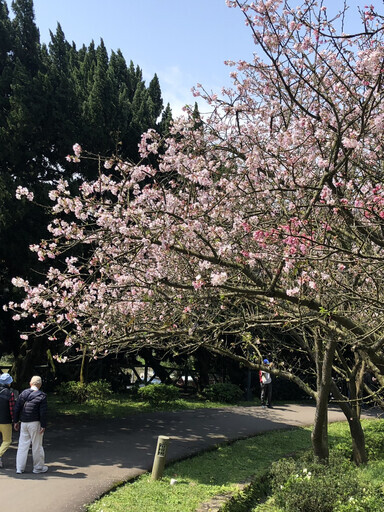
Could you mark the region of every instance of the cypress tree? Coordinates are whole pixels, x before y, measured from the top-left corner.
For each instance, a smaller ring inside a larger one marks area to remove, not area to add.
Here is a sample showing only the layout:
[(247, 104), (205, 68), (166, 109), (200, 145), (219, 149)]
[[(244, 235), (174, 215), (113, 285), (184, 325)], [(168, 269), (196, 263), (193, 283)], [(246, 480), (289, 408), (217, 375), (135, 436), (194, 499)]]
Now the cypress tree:
[(73, 68), (77, 64), (76, 49), (66, 41), (65, 36), (59, 23), (55, 34), (51, 33), (51, 40), (46, 57), (46, 72), (43, 92), (46, 96), (47, 104), (44, 121), (45, 131), (48, 137), (50, 152), (46, 156), (54, 169), (59, 161), (65, 167), (63, 155), (67, 154), (74, 141), (73, 138), (79, 125), (80, 120), (79, 103), (77, 98)]
[(39, 69), (40, 65), (39, 51), (40, 47), (40, 38), (39, 31), (35, 23), (35, 18), (33, 4), (33, 0), (14, 0), (12, 3), (12, 9), (15, 15), (12, 23), (15, 38), (13, 51), (15, 60), (19, 60), (26, 69), (32, 76), (36, 75)]
[(172, 116), (172, 111), (169, 103), (167, 103), (167, 105), (163, 112), (161, 117), (161, 121), (158, 124), (157, 130), (158, 130), (161, 135), (165, 136), (168, 134), (170, 125), (172, 121), (173, 117)]
[(126, 62), (120, 50), (116, 52), (112, 51), (109, 63), (108, 72), (111, 88), (111, 96), (114, 108), (111, 114), (111, 121), (113, 125), (113, 129), (116, 145), (115, 149), (120, 155), (124, 154), (128, 157), (126, 140), (128, 136), (130, 126), (132, 119), (132, 111), (128, 88), (129, 79), (128, 74), (129, 74)]
[(11, 51), (13, 47), (13, 37), (12, 26), (9, 17), (9, 12), (6, 4), (4, 0), (0, 0), (0, 110), (1, 114), (0, 119), (0, 170), (4, 164), (4, 147), (6, 142), (5, 135), (5, 131), (6, 121), (9, 110), (9, 99), (11, 94), (11, 90), (10, 86), (12, 78), (12, 69), (13, 65), (11, 61)]
[(160, 84), (157, 75), (155, 74), (148, 87), (148, 92), (153, 104), (153, 116), (157, 119), (160, 115), (163, 110), (163, 102), (161, 94)]
[[(159, 79), (156, 74), (147, 87), (143, 79), (142, 70), (131, 61), (128, 66), (120, 50), (111, 53), (110, 60), (103, 40), (96, 49), (94, 41), (77, 49), (75, 44), (68, 42), (59, 23), (48, 45), (41, 45), (38, 28), (35, 23), (33, 0), (13, 0), (12, 5), (14, 16), (11, 21), (5, 0), (0, 0), (0, 135), (0, 295), (3, 303), (13, 299), (12, 277), (19, 274), (33, 282), (39, 277), (35, 270), (42, 264), (36, 263), (35, 256), (28, 249), (29, 244), (47, 236), (43, 231), (47, 223), (43, 210), (24, 201), (20, 202), (15, 199), (15, 187), (20, 185), (32, 188), (39, 203), (46, 203), (46, 188), (61, 175), (71, 180), (75, 188), (77, 176), (92, 179), (95, 175), (95, 166), (82, 161), (76, 168), (76, 175), (72, 175), (74, 168), (64, 160), (76, 141), (87, 149), (105, 155), (116, 152), (123, 158), (138, 161), (138, 144), (142, 132), (155, 127), (167, 131), (172, 115), (168, 104), (158, 124), (163, 108)], [(27, 359), (36, 347), (28, 342), (21, 345), (17, 330), (20, 326), (11, 321), (5, 312), (0, 309), (0, 353), (5, 345), (17, 355), (22, 353)], [(41, 356), (40, 348), (35, 355)]]

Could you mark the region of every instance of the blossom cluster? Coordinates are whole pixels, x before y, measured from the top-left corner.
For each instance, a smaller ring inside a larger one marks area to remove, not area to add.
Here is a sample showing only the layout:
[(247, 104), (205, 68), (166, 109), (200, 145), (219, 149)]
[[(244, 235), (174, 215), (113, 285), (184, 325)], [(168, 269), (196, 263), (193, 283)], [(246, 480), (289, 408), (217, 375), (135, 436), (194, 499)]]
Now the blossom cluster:
[[(36, 333), (46, 333), (53, 339), (61, 333), (69, 349), (86, 340), (95, 356), (111, 345), (145, 338), (152, 341), (149, 332), (193, 337), (197, 324), (208, 327), (229, 317), (249, 302), (258, 303), (266, 316), (286, 318), (295, 306), (321, 318), (325, 311), (334, 311), (333, 318), (355, 317), (364, 314), (367, 329), (379, 329), (384, 293), (383, 267), (384, 227), (383, 147), (384, 99), (381, 85), (384, 48), (381, 33), (334, 40), (332, 26), (327, 23), (325, 9), (316, 14), (323, 25), (321, 33), (309, 14), (296, 9), (280, 11), (281, 1), (242, 2), (243, 11), (252, 29), (255, 43), (265, 52), (263, 59), (257, 54), (251, 62), (239, 61), (234, 77), (234, 89), (226, 90), (224, 99), (210, 93), (205, 99), (214, 107), (211, 115), (197, 122), (191, 109), (173, 124), (169, 138), (163, 142), (153, 129), (143, 134), (139, 147), (141, 157), (156, 156), (156, 165), (105, 159), (104, 172), (94, 182), (83, 182), (77, 195), (73, 195), (67, 182), (61, 180), (50, 193), (55, 217), (48, 228), (53, 239), (30, 246), (40, 260), (51, 259), (54, 263), (38, 287), (16, 279), (13, 284), (26, 290), (25, 301), (8, 306), (18, 315), (32, 317)], [(77, 162), (84, 154), (77, 143), (70, 161)], [(20, 188), (18, 195), (29, 196), (28, 191)], [(106, 171), (112, 168), (116, 171), (113, 177)]]

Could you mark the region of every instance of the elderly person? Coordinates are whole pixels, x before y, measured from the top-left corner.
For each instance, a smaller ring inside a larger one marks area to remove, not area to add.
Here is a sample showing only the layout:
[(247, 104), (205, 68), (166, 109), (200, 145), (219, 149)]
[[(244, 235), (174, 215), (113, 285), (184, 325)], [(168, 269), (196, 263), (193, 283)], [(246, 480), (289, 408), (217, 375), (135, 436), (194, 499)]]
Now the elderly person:
[(44, 463), (43, 435), (46, 427), (47, 395), (40, 390), (42, 383), (41, 377), (37, 376), (33, 376), (30, 382), (30, 387), (21, 393), (16, 403), (14, 412), (15, 430), (19, 429), (18, 421), (21, 420), (20, 434), (16, 460), (16, 473), (19, 474), (24, 472), (26, 465), (30, 445), (32, 445), (33, 473), (44, 473), (49, 469)]
[(3, 463), (2, 458), (5, 453), (11, 444), (12, 440), (12, 425), (14, 413), (15, 399), (14, 391), (9, 387), (13, 381), (12, 377), (7, 373), (1, 373), (0, 376), (0, 433), (2, 437), (2, 443), (0, 446), (0, 468), (3, 468)]

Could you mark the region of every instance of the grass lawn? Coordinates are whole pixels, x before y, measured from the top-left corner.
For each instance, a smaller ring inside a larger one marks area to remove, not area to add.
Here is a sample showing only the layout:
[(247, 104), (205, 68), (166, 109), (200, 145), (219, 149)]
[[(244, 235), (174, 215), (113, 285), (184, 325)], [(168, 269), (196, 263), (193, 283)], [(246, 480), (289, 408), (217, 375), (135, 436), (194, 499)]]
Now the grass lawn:
[(203, 408), (215, 408), (243, 406), (254, 406), (259, 404), (258, 400), (250, 402), (243, 401), (236, 405), (220, 402), (213, 402), (192, 397), (173, 401), (169, 403), (160, 403), (153, 405), (147, 402), (127, 399), (118, 395), (103, 402), (97, 401), (91, 401), (83, 404), (71, 403), (63, 403), (58, 396), (54, 394), (50, 394), (48, 398), (49, 402), (50, 416), (60, 415), (77, 416), (92, 416), (108, 418), (123, 418), (132, 414), (137, 414), (145, 412), (160, 411), (193, 410)]
[[(275, 432), (227, 445), (220, 446), (216, 450), (207, 452), (189, 459), (175, 463), (166, 468), (163, 479), (158, 481), (151, 481), (150, 475), (145, 474), (132, 483), (119, 488), (87, 508), (89, 512), (156, 512), (194, 512), (200, 504), (219, 494), (236, 492), (238, 488), (237, 484), (254, 476), (261, 476), (269, 467), (271, 460), (275, 460), (287, 454), (287, 447), (299, 447), (307, 450), (310, 446), (310, 431), (306, 429), (299, 429), (290, 431)], [(171, 478), (177, 480), (176, 485), (170, 485)]]
[[(228, 512), (285, 512), (275, 504), (273, 495), (266, 499), (257, 492), (250, 498), (239, 490), (238, 483), (260, 478), (268, 472), (273, 462), (285, 457), (307, 452), (310, 448), (310, 428), (298, 429), (268, 433), (230, 444), (222, 445), (216, 449), (167, 466), (162, 480), (152, 481), (147, 473), (131, 483), (123, 485), (89, 506), (88, 512), (195, 512), (200, 505), (219, 495), (237, 494), (238, 499), (230, 505), (225, 505), (224, 510)], [(357, 470), (358, 478), (362, 485), (375, 485), (384, 491), (384, 451), (376, 449), (378, 435), (384, 436), (384, 420), (364, 420), (363, 424), (366, 431), (368, 450), (375, 459), (366, 466)], [(329, 434), (332, 450), (341, 454), (347, 460), (350, 454), (350, 438), (346, 423), (330, 424)], [(347, 512), (384, 511), (384, 502), (380, 502), (377, 508), (346, 508)], [(171, 479), (177, 480), (175, 484), (171, 486)], [(371, 429), (373, 422), (375, 427)]]

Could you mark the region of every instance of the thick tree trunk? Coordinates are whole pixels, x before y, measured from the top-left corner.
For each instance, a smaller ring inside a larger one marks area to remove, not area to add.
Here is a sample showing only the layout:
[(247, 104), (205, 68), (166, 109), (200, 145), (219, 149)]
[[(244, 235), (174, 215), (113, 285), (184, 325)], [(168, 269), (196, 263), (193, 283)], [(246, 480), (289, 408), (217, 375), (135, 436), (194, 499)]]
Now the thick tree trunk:
[(336, 343), (332, 341), (327, 342), (325, 346), (323, 341), (319, 337), (316, 341), (316, 351), (317, 383), (316, 410), (314, 426), (312, 433), (312, 446), (315, 457), (321, 461), (326, 463), (329, 458), (328, 433), (328, 403), (330, 390), (332, 382), (332, 365), (336, 347)]
[(354, 462), (358, 465), (367, 463), (368, 460), (365, 443), (365, 437), (363, 429), (359, 418), (351, 416), (348, 420), (352, 440), (353, 454), (353, 458)]
[[(354, 462), (358, 465), (366, 463), (368, 459), (366, 449), (364, 432), (360, 420), (360, 408), (355, 397), (351, 396), (353, 405), (350, 405), (337, 387), (334, 382), (332, 385), (332, 392), (344, 414), (348, 422), (349, 427), (352, 440), (353, 456)], [(350, 393), (354, 389), (350, 387)]]
[(314, 425), (311, 438), (314, 456), (324, 462), (328, 461), (329, 456), (328, 435), (328, 393), (324, 390), (319, 390), (318, 397), (316, 400), (316, 411)]

